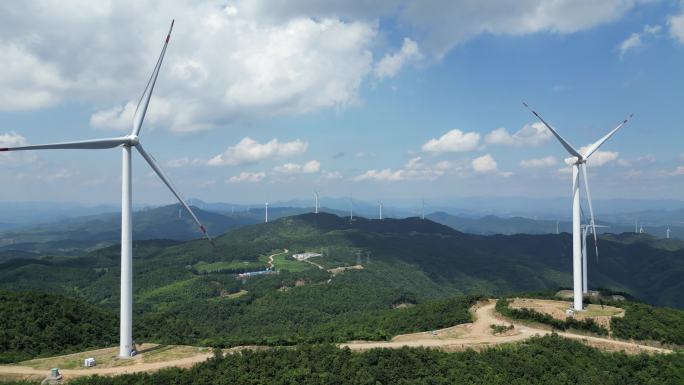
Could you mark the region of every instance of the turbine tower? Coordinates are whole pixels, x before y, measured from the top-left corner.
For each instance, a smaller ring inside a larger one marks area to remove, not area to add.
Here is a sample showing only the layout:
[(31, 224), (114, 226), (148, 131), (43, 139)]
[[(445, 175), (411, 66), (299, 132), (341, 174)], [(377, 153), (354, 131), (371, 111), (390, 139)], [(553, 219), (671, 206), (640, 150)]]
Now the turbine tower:
[(268, 223), (268, 209), (269, 205), (268, 201), (266, 202), (265, 203), (265, 223)]
[(560, 136), (557, 131), (553, 128), (535, 111), (523, 102), (523, 105), (533, 113), (552, 133), (571, 156), (571, 158), (566, 159), (566, 163), (572, 166), (572, 191), (573, 204), (572, 208), (573, 230), (573, 291), (574, 295), (573, 308), (578, 311), (583, 310), (582, 281), (582, 251), (580, 213), (580, 197), (579, 193), (580, 175), (583, 174), (584, 186), (586, 191), (590, 214), (590, 226), (592, 227), (596, 252), (598, 255), (597, 241), (597, 237), (595, 229), (595, 223), (586, 168), (586, 163), (590, 156), (597, 151), (599, 147), (617, 132), (621, 127), (625, 125), (632, 115), (625, 119), (616, 127), (594, 143), (590, 145), (581, 153)]
[(666, 230), (666, 239), (670, 239), (671, 231), (669, 225)]
[(383, 202), (381, 199), (379, 202), (379, 219), (382, 220), (383, 218)]
[(132, 251), (132, 160), (131, 155), (133, 146), (149, 165), (176, 198), (185, 208), (206, 238), (211, 240), (206, 229), (200, 222), (189, 206), (173, 186), (156, 161), (142, 146), (139, 136), (145, 116), (170, 38), (174, 22), (172, 22), (161, 52), (150, 78), (140, 98), (133, 117), (133, 125), (131, 134), (121, 137), (35, 145), (7, 148), (0, 148), (1, 151), (38, 150), (61, 149), (98, 150), (122, 147), (122, 190), (121, 233), (120, 332), (120, 357), (130, 357), (134, 349), (132, 334), (132, 311), (133, 301), (132, 280), (133, 276)]
[(318, 214), (319, 212), (319, 195), (318, 191), (316, 191), (314, 192), (315, 214)]
[(425, 218), (425, 201), (423, 197), (422, 199), (422, 204), (421, 215), (421, 219), (424, 220)]

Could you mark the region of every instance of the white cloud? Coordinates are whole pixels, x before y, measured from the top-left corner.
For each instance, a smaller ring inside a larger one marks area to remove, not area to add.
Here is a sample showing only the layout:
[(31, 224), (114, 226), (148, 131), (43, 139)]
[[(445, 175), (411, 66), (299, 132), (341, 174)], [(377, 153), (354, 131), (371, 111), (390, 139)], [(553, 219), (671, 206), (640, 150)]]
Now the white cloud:
[(259, 182), (265, 178), (266, 174), (263, 172), (241, 172), (239, 175), (230, 177), (228, 181), (231, 183), (255, 183)]
[(684, 44), (684, 13), (682, 14), (669, 17), (667, 22), (669, 30), (671, 37), (683, 44)]
[(512, 175), (512, 172), (499, 171), (497, 163), (494, 159), (489, 153), (484, 155), (476, 158), (471, 161), (472, 168), (476, 173), (489, 174), (496, 174), (501, 176), (508, 177)]
[(420, 60), (422, 57), (417, 43), (409, 38), (404, 38), (403, 44), (400, 50), (393, 54), (386, 54), (380, 61), (376, 63), (374, 71), (376, 78), (394, 77), (399, 72), (406, 62), (411, 61)]
[[(480, 34), (519, 35), (543, 32), (567, 34), (616, 20), (637, 4), (638, 0), (528, 0), (515, 2), (502, 0), (484, 2), (423, 0), (377, 1), (310, 1), (260, 0), (208, 1), (176, 0), (144, 2), (129, 0), (98, 2), (82, 0), (59, 2), (28, 0), (17, 2), (0, 2), (0, 57), (4, 65), (0, 78), (0, 109), (11, 110), (42, 108), (69, 100), (86, 101), (96, 107), (90, 121), (94, 127), (124, 129), (130, 126), (130, 103), (135, 104), (156, 60), (169, 20), (179, 16), (149, 111), (147, 128), (162, 127), (182, 132), (228, 127), (232, 124), (271, 116), (301, 114), (325, 108), (342, 109), (358, 103), (361, 86), (372, 72), (377, 76), (394, 76), (407, 61), (419, 58), (419, 54), (440, 57), (456, 46)], [(386, 25), (399, 25), (412, 32), (399, 51), (374, 62), (372, 52), (386, 32), (379, 29)], [(680, 19), (672, 17), (668, 24), (673, 35), (682, 30)]]
[(684, 175), (684, 166), (677, 166), (673, 171), (668, 174), (672, 176), (677, 176)]
[(361, 181), (371, 180), (391, 182), (425, 180), (434, 180), (445, 174), (445, 169), (436, 167), (430, 167), (424, 164), (421, 157), (414, 157), (407, 162), (403, 168), (393, 170), (389, 168), (379, 170), (373, 169), (369, 170), (364, 173), (353, 178), (353, 180), (358, 182)]
[(342, 174), (338, 171), (324, 171), (322, 174), (322, 178), (330, 180), (338, 180), (343, 178)]
[(524, 146), (538, 146), (548, 141), (552, 135), (550, 131), (541, 123), (537, 122), (538, 123), (527, 124), (512, 135), (504, 128), (499, 128), (488, 133), (485, 138), (485, 143), (492, 144), (521, 147)]
[(205, 163), (200, 159), (194, 158), (184, 157), (182, 158), (170, 160), (165, 163), (165, 166), (169, 168), (178, 168), (187, 166), (192, 165), (190, 166), (199, 165)]
[(275, 167), (274, 170), (275, 172), (285, 174), (298, 174), (302, 173), (307, 174), (316, 173), (320, 171), (320, 162), (316, 160), (312, 160), (308, 162), (303, 164), (290, 163), (286, 163), (280, 166)]
[(228, 148), (222, 153), (214, 157), (208, 161), (208, 165), (214, 166), (231, 165), (238, 165), (242, 164), (255, 163), (265, 159), (274, 158), (283, 158), (295, 156), (305, 153), (308, 147), (308, 143), (298, 139), (288, 142), (281, 142), (277, 139), (273, 139), (268, 142), (262, 144), (246, 136), (237, 144)]
[(431, 139), (422, 146), (422, 151), (439, 153), (446, 152), (462, 152), (473, 151), (479, 146), (480, 134), (475, 132), (469, 132), (465, 133), (458, 129), (453, 129), (437, 139)]
[[(594, 167), (599, 167), (609, 163), (617, 160), (619, 156), (619, 152), (601, 151), (600, 150), (595, 152), (591, 155), (587, 161), (587, 165)], [(584, 154), (590, 145), (580, 147), (579, 152)]]
[(472, 164), (473, 170), (477, 172), (484, 173), (498, 171), (497, 163), (489, 153), (484, 155), (476, 158), (472, 160)]
[(399, 17), (403, 23), (411, 25), (425, 36), (421, 46), (430, 51), (442, 55), (455, 46), (483, 33), (498, 35), (521, 35), (542, 32), (551, 32), (561, 34), (566, 34), (588, 29), (598, 25), (617, 20), (626, 12), (635, 6), (637, 0), (608, 0), (604, 1), (582, 0), (557, 0), (553, 1), (541, 0), (512, 1), (504, 0), (482, 2), (462, 1), (417, 0), (406, 1)]
[(519, 163), (522, 167), (531, 168), (550, 167), (557, 164), (557, 159), (551, 155), (547, 157), (539, 158), (535, 158), (523, 160)]
[(160, 75), (154, 98), (164, 101), (174, 108), (165, 114), (155, 102), (150, 105), (148, 126), (166, 127), (176, 131), (194, 131), (224, 126), (234, 121), (259, 119), (264, 116), (300, 114), (324, 108), (341, 108), (358, 103), (360, 84), (373, 70), (372, 47), (378, 33), (378, 24), (373, 20), (343, 20), (334, 16), (316, 18), (305, 15), (294, 18), (270, 19), (259, 14), (246, 12), (247, 2), (172, 0), (159, 3), (128, 0), (96, 3), (90, 1), (46, 2), (36, 0), (0, 4), (0, 57), (4, 65), (0, 78), (0, 109), (15, 110), (46, 107), (67, 100), (86, 100), (98, 106), (91, 120), (94, 127), (113, 128), (130, 127), (130, 103), (136, 104), (155, 63), (171, 19), (179, 15)]
[[(0, 165), (6, 165), (24, 163), (33, 162), (37, 160), (36, 154), (32, 151), (3, 152), (0, 152)], [(10, 132), (8, 133), (0, 134), (0, 148), (25, 146), (29, 144), (25, 137), (15, 132)]]
[(627, 52), (641, 47), (643, 43), (642, 38), (651, 35), (658, 35), (662, 27), (659, 25), (652, 26), (650, 25), (644, 25), (642, 32), (638, 32), (633, 33), (627, 38), (618, 45), (618, 50), (622, 58)]
[(641, 35), (638, 33), (632, 33), (628, 38), (621, 42), (618, 48), (619, 52), (621, 57), (627, 52), (636, 48), (640, 47), (642, 44), (641, 39)]

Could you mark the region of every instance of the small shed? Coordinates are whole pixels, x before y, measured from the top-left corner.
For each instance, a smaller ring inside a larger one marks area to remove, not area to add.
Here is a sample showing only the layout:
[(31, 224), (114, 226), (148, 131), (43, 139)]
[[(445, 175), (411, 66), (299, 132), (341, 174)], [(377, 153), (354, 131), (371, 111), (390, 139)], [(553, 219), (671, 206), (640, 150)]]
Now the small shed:
[(96, 362), (95, 358), (91, 357), (84, 359), (84, 366), (87, 367), (92, 367), (96, 366)]

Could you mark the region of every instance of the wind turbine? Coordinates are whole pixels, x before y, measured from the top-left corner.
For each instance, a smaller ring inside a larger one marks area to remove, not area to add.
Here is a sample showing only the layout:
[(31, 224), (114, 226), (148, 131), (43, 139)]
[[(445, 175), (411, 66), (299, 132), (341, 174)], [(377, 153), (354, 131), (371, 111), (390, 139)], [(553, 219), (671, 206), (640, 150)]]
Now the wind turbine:
[(157, 78), (169, 41), (174, 22), (172, 22), (160, 55), (137, 106), (133, 119), (133, 126), (131, 134), (121, 137), (78, 141), (5, 148), (0, 148), (1, 151), (38, 150), (61, 149), (97, 150), (122, 147), (122, 218), (121, 235), (120, 332), (120, 357), (130, 357), (133, 351), (132, 326), (132, 308), (133, 304), (132, 285), (132, 164), (131, 154), (133, 146), (137, 150), (171, 192), (185, 208), (199, 227), (204, 236), (211, 241), (207, 231), (161, 169), (155, 159), (144, 150), (138, 136), (140, 132)]
[(666, 239), (670, 239), (671, 231), (669, 225), (666, 230)]
[(318, 214), (319, 212), (319, 195), (318, 191), (316, 191), (314, 192), (315, 208), (315, 214)]
[(599, 147), (617, 132), (621, 127), (625, 125), (632, 115), (622, 121), (620, 124), (597, 141), (586, 148), (583, 154), (578, 151), (559, 135), (557, 131), (553, 128), (535, 111), (524, 102), (523, 105), (533, 113), (552, 133), (571, 156), (571, 157), (565, 160), (567, 164), (572, 165), (573, 205), (572, 211), (573, 227), (573, 289), (574, 297), (573, 306), (574, 310), (581, 311), (583, 307), (582, 284), (582, 254), (580, 212), (580, 198), (579, 193), (580, 173), (583, 174), (584, 184), (587, 196), (590, 214), (590, 225), (593, 229), (594, 240), (597, 254), (598, 254), (597, 241), (597, 235), (595, 229), (595, 223), (586, 168), (586, 163), (590, 156), (597, 151)]
[(424, 198), (422, 198), (422, 202), (421, 215), (421, 219), (424, 220), (425, 218), (425, 202)]
[(383, 218), (383, 201), (381, 200), (377, 203), (379, 203), (379, 219), (382, 220)]
[(268, 211), (269, 203), (267, 200), (265, 203), (265, 223), (268, 223)]

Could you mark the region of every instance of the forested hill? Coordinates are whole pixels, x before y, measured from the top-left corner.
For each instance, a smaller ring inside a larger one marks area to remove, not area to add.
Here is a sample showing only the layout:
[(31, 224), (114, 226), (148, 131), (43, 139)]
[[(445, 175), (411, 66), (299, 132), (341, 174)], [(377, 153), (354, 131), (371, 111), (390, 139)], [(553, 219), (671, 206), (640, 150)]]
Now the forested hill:
[[(56, 253), (72, 253), (84, 250), (119, 243), (121, 223), (120, 213), (110, 213), (69, 219), (58, 222), (9, 230), (0, 234), (0, 250), (17, 250)], [(202, 237), (198, 227), (188, 213), (177, 204), (162, 207), (137, 211), (133, 213), (133, 231), (135, 240), (168, 239), (184, 241)], [(258, 223), (262, 220), (262, 216), (250, 212), (240, 213), (231, 216), (208, 211), (193, 206), (193, 210), (203, 224), (215, 235), (220, 235), (231, 229), (244, 225)]]

